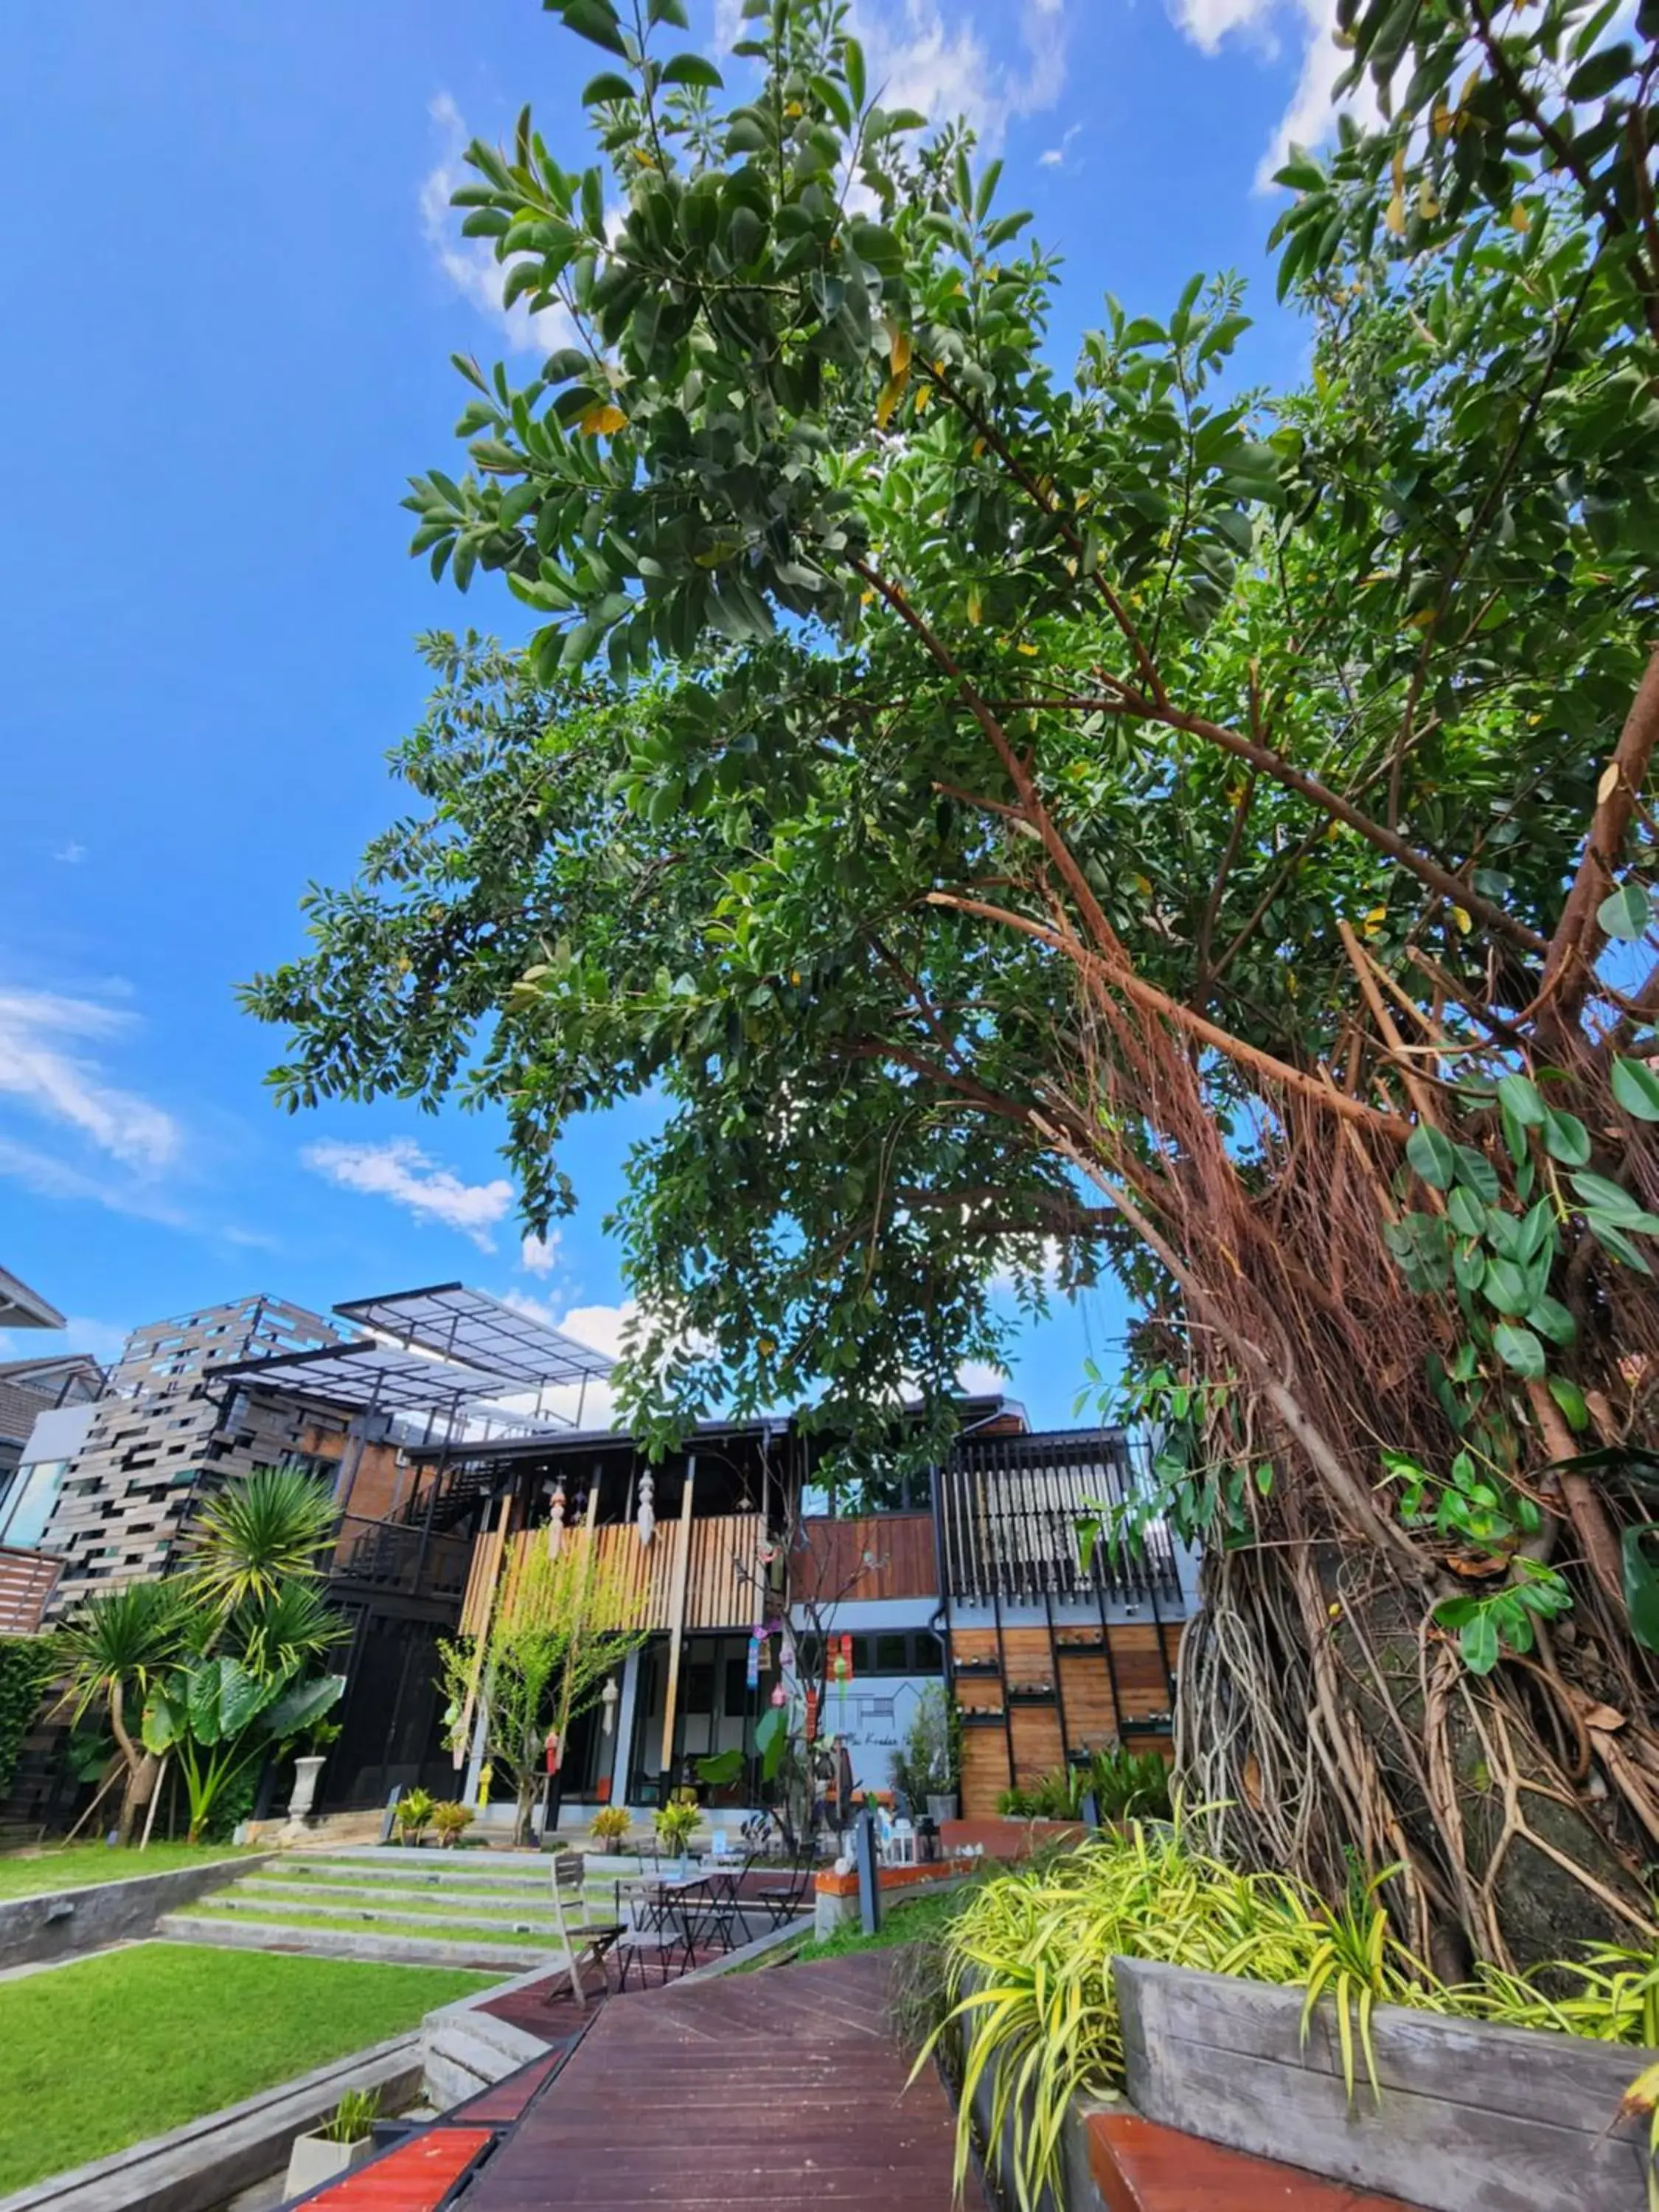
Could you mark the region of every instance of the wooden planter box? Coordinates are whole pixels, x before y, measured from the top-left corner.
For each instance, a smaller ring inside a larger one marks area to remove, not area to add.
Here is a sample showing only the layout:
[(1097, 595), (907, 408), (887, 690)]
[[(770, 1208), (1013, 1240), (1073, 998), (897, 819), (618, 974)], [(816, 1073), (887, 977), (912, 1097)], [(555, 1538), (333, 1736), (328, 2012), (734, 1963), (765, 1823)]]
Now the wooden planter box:
[(1646, 2121), (1618, 2116), (1623, 2091), (1658, 2054), (1551, 2033), (1489, 2026), (1392, 2007), (1378, 2007), (1372, 2018), (1379, 2105), (1357, 2049), (1354, 2100), (1346, 2094), (1333, 2004), (1322, 2001), (1302, 2044), (1303, 1992), (1117, 1957), (1111, 1962), (1123, 2027), (1128, 2097), (1145, 2117), (1233, 2148), (1272, 2158), (1438, 2212), (1645, 2212)]

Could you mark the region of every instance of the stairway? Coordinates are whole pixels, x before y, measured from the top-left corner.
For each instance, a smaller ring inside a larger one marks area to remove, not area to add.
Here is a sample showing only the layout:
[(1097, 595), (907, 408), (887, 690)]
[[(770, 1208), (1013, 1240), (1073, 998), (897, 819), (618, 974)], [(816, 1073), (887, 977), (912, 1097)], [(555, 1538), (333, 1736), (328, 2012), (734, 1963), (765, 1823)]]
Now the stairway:
[[(214, 1895), (162, 1918), (157, 1931), (168, 1940), (337, 1957), (522, 1971), (562, 1957), (550, 1896), (552, 1859), (538, 1854), (386, 1847), (289, 1852), (251, 1869)], [(583, 1917), (580, 1894), (572, 1889), (562, 1895), (567, 1925), (574, 1931)]]

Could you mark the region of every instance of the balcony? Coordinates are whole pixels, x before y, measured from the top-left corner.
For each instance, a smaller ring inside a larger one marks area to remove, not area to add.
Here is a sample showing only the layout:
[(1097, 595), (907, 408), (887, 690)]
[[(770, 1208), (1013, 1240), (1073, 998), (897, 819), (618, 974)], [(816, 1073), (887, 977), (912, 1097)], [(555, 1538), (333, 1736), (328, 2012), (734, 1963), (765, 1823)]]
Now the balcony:
[(43, 1616), (62, 1571), (63, 1560), (56, 1554), (0, 1546), (0, 1638), (33, 1635), (40, 1631)]

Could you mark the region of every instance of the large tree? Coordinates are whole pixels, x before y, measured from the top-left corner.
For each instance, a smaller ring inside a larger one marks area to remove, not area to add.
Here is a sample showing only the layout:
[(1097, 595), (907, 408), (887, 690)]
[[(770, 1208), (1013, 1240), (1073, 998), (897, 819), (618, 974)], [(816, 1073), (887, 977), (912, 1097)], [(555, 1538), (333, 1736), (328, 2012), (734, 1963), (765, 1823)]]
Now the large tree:
[(1141, 1307), (1130, 1393), (1161, 1435), (1159, 1505), (1206, 1536), (1206, 1603), (1181, 1669), (1182, 1761), (1225, 1848), (1339, 1883), (1347, 1855), (1402, 1864), (1395, 1895), (1419, 1945), (1520, 1959), (1649, 1920), (1638, 1867), (1659, 1832), (1658, 1593), (1647, 1524), (1659, 1169), (1644, 786), (1659, 718), (1654, 626), (1659, 247), (1650, 150), (1655, 23), (1609, 44), (1610, 10), (1558, 0), (1498, 20), (1475, 0), (1381, 0), (1342, 19), (1389, 120), (1285, 171), (1280, 287), (1308, 320), (1312, 377), (1273, 402), (1237, 391), (1237, 287), (1194, 280), (1161, 323), (1106, 304), (1068, 379), (1043, 342), (1057, 276), (963, 132), (884, 109), (836, 0), (749, 0), (733, 100), (702, 56), (672, 52), (680, 0), (555, 0), (604, 64), (587, 88), (603, 159), (565, 170), (524, 115), (511, 148), (473, 147), (466, 227), (496, 241), (507, 296), (564, 316), (572, 338), (525, 387), (465, 361), (470, 473), (416, 480), (416, 545), (463, 587), (488, 569), (544, 620), (525, 653), (429, 641), (444, 683), (400, 767), (428, 808), (379, 841), (355, 889), (312, 896), (313, 952), (249, 992), (295, 1039), (282, 1096), (469, 1093), (502, 1103), (532, 1225), (570, 1204), (558, 1146), (573, 1115), (654, 1091), (667, 1126), (638, 1152), (620, 1224), (644, 1319), (629, 1372), (629, 1410), (657, 1437), (702, 1405), (775, 1403), (807, 1391), (854, 1424), (997, 1341), (988, 1279), (1009, 1266), (1029, 1298), (1113, 1267)]

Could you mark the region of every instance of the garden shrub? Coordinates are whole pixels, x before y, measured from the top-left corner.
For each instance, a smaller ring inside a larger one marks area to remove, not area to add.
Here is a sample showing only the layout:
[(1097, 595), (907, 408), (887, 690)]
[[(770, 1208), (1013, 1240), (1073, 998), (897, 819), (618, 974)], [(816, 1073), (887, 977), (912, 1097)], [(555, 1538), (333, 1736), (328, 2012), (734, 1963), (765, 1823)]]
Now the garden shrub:
[(0, 1638), (0, 1801), (9, 1790), (25, 1741), (35, 1719), (46, 1687), (58, 1667), (59, 1655), (56, 1639), (49, 1637)]

